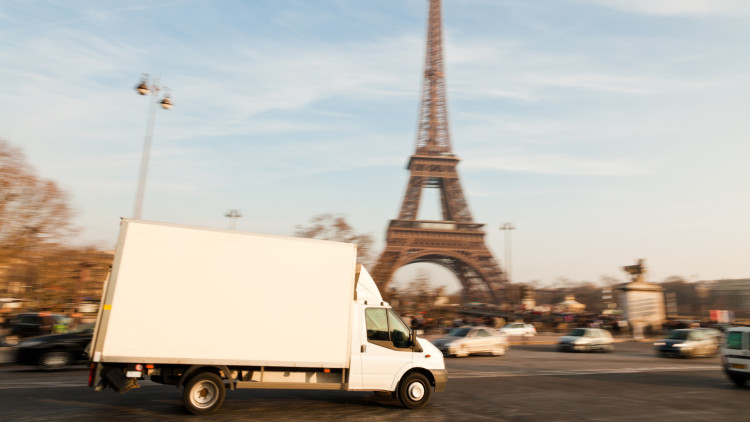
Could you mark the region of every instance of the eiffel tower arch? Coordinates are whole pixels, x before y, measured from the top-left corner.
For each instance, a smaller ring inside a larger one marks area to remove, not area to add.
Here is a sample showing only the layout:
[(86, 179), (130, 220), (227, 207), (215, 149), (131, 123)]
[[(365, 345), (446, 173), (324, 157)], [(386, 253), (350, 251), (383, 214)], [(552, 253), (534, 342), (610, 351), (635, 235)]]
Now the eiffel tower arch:
[[(441, 265), (454, 273), (462, 285), (465, 300), (500, 303), (505, 300), (506, 276), (485, 244), (483, 225), (474, 222), (462, 190), (457, 170), (459, 160), (452, 152), (448, 123), (446, 94), (443, 63), (441, 1), (430, 0), (428, 22), (426, 55), (415, 152), (410, 158), (407, 167), (410, 173), (405, 195), (398, 218), (390, 221), (387, 231), (386, 246), (379, 258), (373, 271), (373, 276), (380, 284), (381, 291), (385, 291), (395, 271), (408, 264), (424, 262)], [(442, 220), (418, 220), (418, 212), (423, 189), (439, 189)]]

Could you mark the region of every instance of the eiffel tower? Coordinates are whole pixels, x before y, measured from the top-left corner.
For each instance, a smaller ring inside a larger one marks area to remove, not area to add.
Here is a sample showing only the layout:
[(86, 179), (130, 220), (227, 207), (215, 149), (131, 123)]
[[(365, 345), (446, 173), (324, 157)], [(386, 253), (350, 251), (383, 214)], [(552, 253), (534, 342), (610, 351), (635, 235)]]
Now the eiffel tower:
[[(379, 281), (381, 292), (385, 290), (395, 270), (410, 263), (427, 262), (441, 265), (452, 271), (462, 283), (464, 300), (500, 303), (505, 300), (506, 277), (485, 244), (483, 224), (474, 223), (462, 190), (456, 168), (459, 160), (452, 152), (449, 132), (443, 62), (441, 4), (440, 0), (430, 0), (425, 65), (415, 154), (411, 156), (407, 166), (410, 175), (405, 195), (398, 219), (391, 220), (387, 232), (386, 246), (379, 258), (373, 271), (373, 278)], [(442, 209), (442, 221), (417, 220), (421, 195), (423, 188), (439, 189)]]

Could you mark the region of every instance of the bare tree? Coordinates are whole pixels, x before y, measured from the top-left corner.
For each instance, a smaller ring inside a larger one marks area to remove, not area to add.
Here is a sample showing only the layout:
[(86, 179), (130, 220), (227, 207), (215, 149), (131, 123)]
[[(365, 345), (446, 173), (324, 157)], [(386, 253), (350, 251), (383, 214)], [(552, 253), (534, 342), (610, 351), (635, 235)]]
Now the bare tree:
[(52, 181), (39, 178), (32, 167), (27, 163), (25, 155), (19, 149), (0, 138), (0, 246), (0, 265), (7, 268), (17, 264), (29, 266), (40, 246), (58, 243), (74, 231), (71, 222), (72, 212), (68, 205), (67, 195)]
[(296, 226), (295, 236), (336, 241), (357, 244), (358, 261), (367, 267), (370, 267), (372, 262), (372, 249), (374, 242), (371, 235), (364, 235), (355, 233), (353, 227), (348, 223), (343, 215), (338, 215), (330, 213), (316, 215), (311, 218), (309, 225), (305, 226)]

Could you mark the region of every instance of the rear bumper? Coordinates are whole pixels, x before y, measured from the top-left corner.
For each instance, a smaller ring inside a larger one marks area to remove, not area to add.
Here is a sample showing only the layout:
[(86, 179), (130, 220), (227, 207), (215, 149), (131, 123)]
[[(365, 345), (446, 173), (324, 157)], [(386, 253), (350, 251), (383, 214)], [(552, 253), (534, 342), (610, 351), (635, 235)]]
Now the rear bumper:
[(440, 392), (445, 390), (447, 385), (448, 378), (448, 374), (447, 370), (443, 369), (444, 370), (433, 370), (431, 371), (435, 379), (435, 392)]

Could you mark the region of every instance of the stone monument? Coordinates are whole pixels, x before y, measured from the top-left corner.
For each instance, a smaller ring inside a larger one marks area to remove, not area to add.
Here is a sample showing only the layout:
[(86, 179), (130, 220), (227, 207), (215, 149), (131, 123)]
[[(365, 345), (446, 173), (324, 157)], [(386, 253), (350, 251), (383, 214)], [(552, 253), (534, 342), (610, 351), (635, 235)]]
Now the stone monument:
[(644, 330), (648, 331), (660, 329), (665, 320), (664, 290), (660, 284), (645, 281), (646, 267), (643, 259), (639, 259), (635, 265), (626, 266), (622, 267), (631, 277), (631, 281), (620, 285), (616, 289), (618, 293), (618, 301), (625, 317), (632, 328), (634, 337), (643, 338)]

